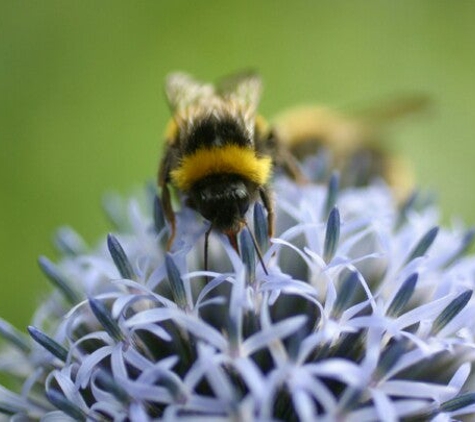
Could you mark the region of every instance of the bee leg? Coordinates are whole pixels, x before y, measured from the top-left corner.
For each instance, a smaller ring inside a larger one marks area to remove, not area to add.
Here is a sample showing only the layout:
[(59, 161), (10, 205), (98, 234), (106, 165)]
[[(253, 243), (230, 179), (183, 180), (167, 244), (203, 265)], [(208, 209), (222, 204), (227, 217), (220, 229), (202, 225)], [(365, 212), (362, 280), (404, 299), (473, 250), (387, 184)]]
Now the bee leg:
[(175, 214), (171, 204), (171, 200), (170, 191), (167, 184), (163, 184), (161, 191), (161, 201), (164, 212), (165, 218), (169, 222), (170, 226), (170, 234), (167, 243), (166, 247), (168, 252), (170, 250), (174, 240), (176, 233), (176, 227)]
[(305, 184), (309, 182), (302, 172), (297, 160), (291, 152), (286, 148), (281, 147), (279, 153), (279, 160), (281, 165), (284, 170), (293, 180), (299, 184)]
[(170, 177), (170, 171), (171, 155), (169, 151), (167, 151), (160, 164), (160, 167), (158, 175), (158, 186), (160, 187), (161, 193), (160, 198), (165, 217), (168, 222), (170, 226), (170, 234), (167, 243), (167, 251), (170, 250), (174, 240), (176, 232), (175, 214), (172, 207), (171, 197), (169, 188), (168, 184)]
[(302, 172), (297, 159), (288, 148), (278, 137), (272, 130), (269, 134), (267, 139), (262, 142), (262, 144), (257, 145), (258, 149), (262, 152), (272, 156), (274, 160), (275, 165), (282, 168), (286, 174), (299, 184), (305, 184), (309, 182)]
[(274, 231), (274, 223), (275, 217), (272, 200), (271, 196), (271, 192), (268, 186), (263, 186), (259, 188), (259, 193), (264, 206), (267, 211), (268, 234), (269, 238), (273, 237)]

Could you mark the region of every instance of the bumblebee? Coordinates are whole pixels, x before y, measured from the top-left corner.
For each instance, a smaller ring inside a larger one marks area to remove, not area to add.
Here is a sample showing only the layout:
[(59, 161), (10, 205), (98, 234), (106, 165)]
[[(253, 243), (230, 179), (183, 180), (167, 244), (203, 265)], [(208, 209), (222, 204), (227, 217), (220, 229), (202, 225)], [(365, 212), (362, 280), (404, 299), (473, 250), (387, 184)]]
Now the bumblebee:
[(161, 201), (165, 216), (170, 225), (169, 250), (172, 245), (176, 232), (175, 214), (172, 207), (171, 188), (186, 198), (184, 202), (211, 223), (206, 235), (205, 246), (211, 229), (215, 229), (225, 234), (237, 251), (237, 235), (246, 224), (246, 214), (251, 204), (260, 199), (267, 211), (269, 237), (272, 236), (274, 214), (271, 188), (269, 184), (274, 164), (282, 165), (298, 179), (298, 168), (293, 159), (276, 141), (263, 118), (256, 113), (261, 93), (261, 80), (257, 74), (248, 72), (225, 78), (215, 85), (199, 81), (184, 73), (172, 73), (166, 80), (165, 89), (172, 115), (166, 131), (166, 147), (159, 167), (158, 182), (161, 192)]
[(329, 152), (331, 169), (337, 169), (341, 172), (342, 183), (348, 186), (359, 186), (368, 184), (374, 177), (381, 177), (389, 183), (398, 199), (405, 198), (414, 186), (413, 171), (403, 158), (391, 152), (384, 142), (384, 131), (392, 123), (427, 109), (430, 102), (426, 95), (415, 94), (397, 98), (382, 102), (376, 106), (349, 113), (322, 106), (306, 106), (296, 107), (276, 116), (273, 123), (274, 133), (299, 161), (322, 150)]

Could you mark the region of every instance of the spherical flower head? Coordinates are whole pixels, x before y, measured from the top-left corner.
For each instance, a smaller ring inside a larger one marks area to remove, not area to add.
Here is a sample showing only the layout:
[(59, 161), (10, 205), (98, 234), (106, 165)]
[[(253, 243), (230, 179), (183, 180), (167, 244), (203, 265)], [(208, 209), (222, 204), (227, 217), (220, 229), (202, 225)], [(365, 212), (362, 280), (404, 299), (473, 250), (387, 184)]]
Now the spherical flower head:
[[(141, 421), (373, 421), (426, 420), (447, 421), (475, 414), (474, 376), (471, 365), (475, 355), (475, 304), (472, 296), (475, 268), (475, 258), (465, 256), (474, 234), (459, 227), (451, 230), (438, 227), (436, 206), (421, 195), (412, 195), (404, 204), (397, 204), (390, 189), (381, 180), (365, 187), (339, 189), (338, 176), (333, 174), (325, 184), (316, 181), (300, 186), (279, 173), (275, 177), (276, 237), (268, 240), (265, 211), (259, 203), (248, 213), (248, 226), (240, 233), (238, 254), (223, 235), (214, 232), (209, 239), (208, 268), (204, 267), (204, 239), (208, 226), (199, 215), (185, 207), (177, 214), (177, 237), (171, 252), (166, 251), (168, 228), (153, 190), (126, 200), (110, 197), (106, 207), (117, 229), (96, 248), (89, 248), (72, 229), (61, 229), (56, 241), (64, 256), (57, 264), (40, 257), (40, 267), (56, 287), (48, 299), (40, 306), (29, 329), (29, 337), (2, 321), (0, 331), (9, 342), (0, 360), (2, 369), (22, 382), (17, 392), (0, 389), (0, 411), (18, 420)], [(306, 173), (313, 174), (312, 162), (306, 163)]]

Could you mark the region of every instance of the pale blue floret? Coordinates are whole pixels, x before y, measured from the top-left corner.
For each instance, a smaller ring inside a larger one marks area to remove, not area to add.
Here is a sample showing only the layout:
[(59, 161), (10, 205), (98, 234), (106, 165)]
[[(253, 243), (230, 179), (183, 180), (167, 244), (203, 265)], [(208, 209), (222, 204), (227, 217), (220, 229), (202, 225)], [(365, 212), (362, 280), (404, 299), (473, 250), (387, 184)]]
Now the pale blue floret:
[(0, 368), (21, 381), (24, 388), (13, 392), (0, 388), (0, 410), (18, 420), (165, 421), (259, 421), (286, 420), (341, 422), (420, 420), (447, 421), (475, 413), (475, 377), (470, 364), (475, 360), (475, 300), (472, 296), (475, 278), (475, 258), (466, 255), (475, 232), (439, 227), (437, 207), (416, 195), (398, 207), (388, 187), (378, 181), (368, 187), (339, 189), (336, 173), (327, 184), (298, 185), (278, 174), (275, 183), (276, 237), (268, 241), (265, 209), (258, 203), (247, 218), (263, 256), (263, 264), (259, 261), (250, 233), (245, 229), (241, 234), (239, 255), (222, 235), (210, 236), (209, 269), (203, 269), (203, 246), (207, 223), (186, 207), (177, 214), (177, 241), (169, 254), (165, 249), (168, 230), (159, 202), (151, 192), (124, 200), (114, 196), (106, 207), (117, 230), (96, 248), (90, 249), (74, 231), (63, 228), (55, 241), (64, 256), (56, 265), (43, 256), (39, 265), (56, 289), (34, 315), (29, 337), (1, 320), (0, 333), (8, 342), (0, 359)]

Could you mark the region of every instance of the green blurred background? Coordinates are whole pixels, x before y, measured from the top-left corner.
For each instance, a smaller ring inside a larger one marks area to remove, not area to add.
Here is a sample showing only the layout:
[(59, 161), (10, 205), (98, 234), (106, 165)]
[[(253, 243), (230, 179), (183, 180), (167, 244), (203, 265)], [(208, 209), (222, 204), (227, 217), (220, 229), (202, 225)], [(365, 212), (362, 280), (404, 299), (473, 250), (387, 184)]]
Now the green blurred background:
[(430, 116), (397, 127), (391, 134), (391, 143), (413, 161), (420, 185), (437, 190), (445, 218), (457, 214), (469, 224), (475, 223), (475, 198), (472, 192), (475, 156), (474, 140), (475, 81), (475, 1), (260, 1), (242, 0), (238, 2), (217, 1), (0, 1), (0, 232), (1, 272), (0, 315), (22, 327), (26, 325), (38, 301), (50, 286), (37, 268), (37, 255), (44, 254), (55, 259), (50, 239), (56, 227), (69, 223), (92, 244), (109, 229), (101, 209), (101, 197), (109, 189), (125, 193), (155, 177), (163, 128), (169, 116), (162, 90), (162, 81), (169, 71), (180, 69), (210, 80), (238, 69), (256, 67), (262, 74), (266, 83), (261, 110), (267, 117), (292, 104), (314, 102), (336, 105), (365, 104), (403, 92), (426, 92), (435, 102)]

